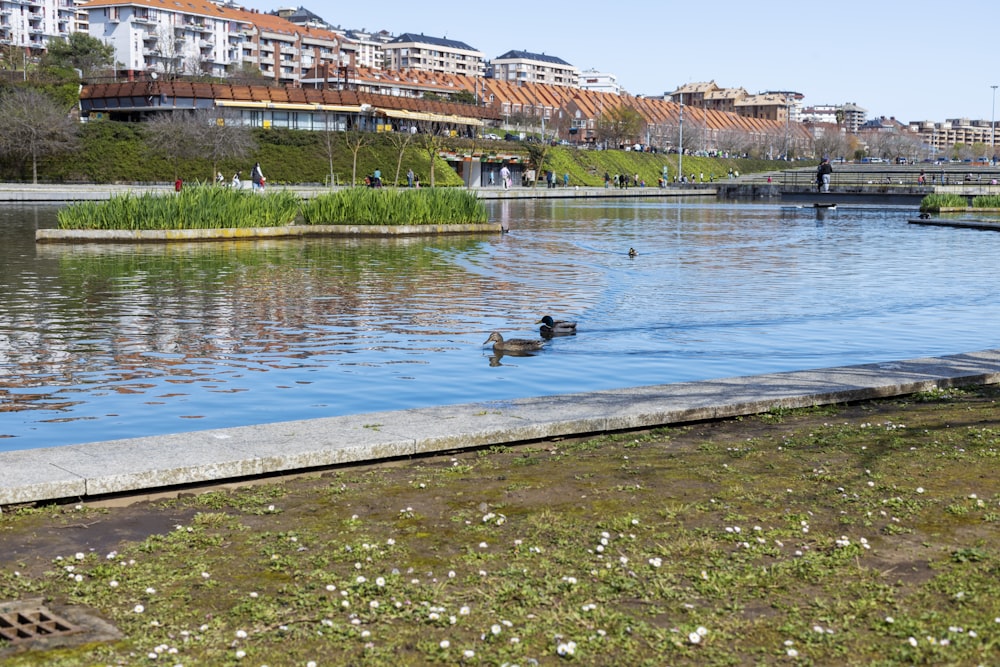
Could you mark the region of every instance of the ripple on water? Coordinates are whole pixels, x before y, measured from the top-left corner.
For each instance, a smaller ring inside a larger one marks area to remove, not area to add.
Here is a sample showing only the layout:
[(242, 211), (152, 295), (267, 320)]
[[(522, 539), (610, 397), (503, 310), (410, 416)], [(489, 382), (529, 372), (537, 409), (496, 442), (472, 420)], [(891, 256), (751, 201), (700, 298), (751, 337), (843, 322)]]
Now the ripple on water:
[[(4, 262), (10, 286), (0, 298), (0, 449), (19, 449), (198, 429), (471, 401), (501, 402), (515, 398), (891, 360), (990, 348), (1000, 319), (1000, 299), (991, 287), (1000, 234), (908, 226), (906, 210), (842, 209), (818, 220), (813, 210), (784, 211), (780, 206), (707, 202), (569, 201), (492, 203), (491, 215), (511, 223), (510, 234), (416, 239), (321, 239), (148, 246), (35, 247), (34, 227), (54, 225), (54, 207), (0, 207)], [(490, 330), (517, 337), (539, 336), (535, 321), (545, 314), (579, 320), (578, 335), (552, 339), (537, 356), (497, 356), (481, 344)]]

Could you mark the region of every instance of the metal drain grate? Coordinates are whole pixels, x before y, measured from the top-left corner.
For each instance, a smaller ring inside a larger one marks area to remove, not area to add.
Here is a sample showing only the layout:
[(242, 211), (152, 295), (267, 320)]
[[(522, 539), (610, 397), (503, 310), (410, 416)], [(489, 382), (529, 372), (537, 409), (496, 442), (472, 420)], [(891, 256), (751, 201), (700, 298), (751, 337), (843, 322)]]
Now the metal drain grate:
[(78, 627), (41, 606), (35, 606), (29, 608), (25, 608), (0, 612), (0, 643), (4, 640), (13, 644), (47, 638), (72, 634), (81, 631)]

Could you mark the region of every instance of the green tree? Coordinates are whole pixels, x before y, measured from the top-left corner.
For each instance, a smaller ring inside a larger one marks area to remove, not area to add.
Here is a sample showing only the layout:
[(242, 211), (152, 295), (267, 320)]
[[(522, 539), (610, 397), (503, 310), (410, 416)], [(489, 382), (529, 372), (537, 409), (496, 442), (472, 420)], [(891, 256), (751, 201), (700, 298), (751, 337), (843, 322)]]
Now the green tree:
[(79, 32), (74, 32), (66, 39), (51, 39), (47, 45), (47, 51), (42, 64), (47, 67), (80, 69), (83, 77), (89, 77), (100, 71), (108, 69), (114, 63), (114, 48), (85, 33)]

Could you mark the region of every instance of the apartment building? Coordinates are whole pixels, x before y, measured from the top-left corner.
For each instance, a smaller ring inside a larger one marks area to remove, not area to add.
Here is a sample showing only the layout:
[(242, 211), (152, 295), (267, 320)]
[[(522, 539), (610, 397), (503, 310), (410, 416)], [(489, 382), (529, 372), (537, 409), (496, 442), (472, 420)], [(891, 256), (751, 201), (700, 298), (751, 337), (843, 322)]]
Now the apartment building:
[(581, 89), (596, 92), (608, 93), (617, 95), (622, 92), (622, 88), (618, 82), (617, 77), (613, 74), (601, 72), (595, 69), (589, 69), (580, 73), (577, 86)]
[(3, 0), (0, 4), (0, 45), (18, 47), (28, 50), (35, 55), (39, 55), (45, 48), (48, 41), (54, 38), (66, 38), (75, 28), (78, 20), (76, 6), (72, 0)]
[(224, 6), (205, 0), (93, 0), (83, 7), (87, 11), (90, 35), (114, 47), (116, 60), (127, 72), (148, 74), (177, 75), (204, 74), (221, 77), (246, 65), (256, 68), (276, 83), (297, 84), (303, 72), (325, 63), (341, 64), (341, 36), (332, 31), (295, 24), (278, 16)]
[(568, 86), (577, 86), (579, 82), (579, 70), (575, 67), (558, 57), (518, 50), (511, 50), (495, 58), (491, 61), (494, 79), (522, 83), (538, 83)]
[(485, 68), (483, 53), (462, 42), (447, 39), (404, 33), (384, 45), (385, 67), (392, 70), (407, 69), (415, 69), (446, 74), (457, 74), (469, 76), (482, 76)]
[[(959, 144), (970, 147), (978, 145), (984, 147), (985, 156), (991, 159), (994, 154), (995, 142), (997, 136), (990, 120), (949, 119), (943, 122), (921, 121), (909, 123), (909, 131), (919, 134), (921, 142), (927, 146), (932, 147), (934, 154), (944, 153), (950, 148)], [(975, 159), (983, 155), (974, 155)]]
[(384, 46), (393, 39), (392, 35), (385, 30), (372, 33), (361, 30), (347, 30), (342, 46), (342, 50), (349, 55), (352, 64), (356, 67), (362, 68), (382, 69), (386, 67)]

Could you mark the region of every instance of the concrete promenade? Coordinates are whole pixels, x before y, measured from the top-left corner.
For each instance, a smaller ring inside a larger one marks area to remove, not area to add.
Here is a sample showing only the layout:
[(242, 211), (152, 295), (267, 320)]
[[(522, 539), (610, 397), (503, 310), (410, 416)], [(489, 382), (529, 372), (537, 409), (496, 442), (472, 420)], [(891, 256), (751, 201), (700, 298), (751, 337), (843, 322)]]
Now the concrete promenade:
[[(51, 203), (55, 204), (79, 201), (102, 201), (119, 194), (132, 193), (138, 195), (148, 192), (171, 194), (174, 190), (174, 184), (40, 184), (0, 183), (0, 202), (15, 203)], [(506, 190), (500, 187), (480, 187), (469, 190), (482, 199), (512, 200), (519, 199), (616, 198), (671, 197), (705, 196), (715, 197), (716, 188), (705, 184), (697, 187), (676, 187), (665, 188), (651, 187), (622, 189), (598, 187), (567, 187), (549, 188), (542, 186), (536, 188), (524, 187), (515, 187)], [(331, 188), (315, 185), (269, 185), (268, 189), (287, 189), (307, 198), (330, 192)]]
[(949, 356), (584, 393), (361, 414), (0, 453), (0, 506), (50, 500), (94, 500), (123, 493), (139, 497), (193, 485), (244, 481), (259, 476), (321, 470), (328, 467), (445, 452), (492, 445), (504, 445), (761, 413), (774, 408), (794, 408), (902, 395), (942, 387), (999, 383), (1000, 379), (1000, 350), (987, 350)]

